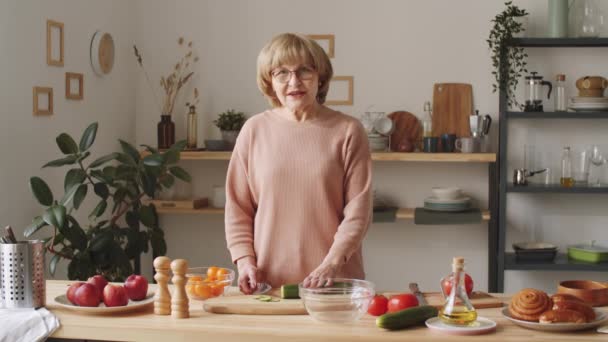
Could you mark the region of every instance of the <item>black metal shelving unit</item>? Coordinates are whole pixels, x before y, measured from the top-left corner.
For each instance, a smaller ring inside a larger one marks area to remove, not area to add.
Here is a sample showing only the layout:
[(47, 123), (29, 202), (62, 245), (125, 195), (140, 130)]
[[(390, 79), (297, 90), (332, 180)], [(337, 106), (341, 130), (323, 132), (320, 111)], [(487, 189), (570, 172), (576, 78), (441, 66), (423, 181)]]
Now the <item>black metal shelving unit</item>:
[[(573, 271), (608, 271), (608, 263), (586, 263), (569, 260), (566, 255), (560, 254), (551, 262), (523, 263), (518, 261), (513, 253), (505, 253), (507, 221), (506, 217), (507, 193), (528, 193), (532, 195), (538, 193), (577, 194), (608, 194), (608, 187), (583, 187), (563, 188), (556, 185), (544, 186), (531, 185), (525, 186), (512, 186), (507, 163), (508, 129), (509, 120), (542, 119), (560, 120), (565, 119), (608, 119), (608, 112), (514, 112), (507, 109), (506, 94), (502, 90), (499, 94), (499, 145), (498, 168), (498, 223), (495, 233), (496, 258), (490, 258), (490, 275), (495, 275), (495, 279), (489, 281), (489, 291), (494, 292), (503, 292), (505, 270)], [(517, 38), (509, 42), (510, 47), (549, 48), (608, 47), (608, 38)], [(492, 261), (496, 261), (493, 268)]]

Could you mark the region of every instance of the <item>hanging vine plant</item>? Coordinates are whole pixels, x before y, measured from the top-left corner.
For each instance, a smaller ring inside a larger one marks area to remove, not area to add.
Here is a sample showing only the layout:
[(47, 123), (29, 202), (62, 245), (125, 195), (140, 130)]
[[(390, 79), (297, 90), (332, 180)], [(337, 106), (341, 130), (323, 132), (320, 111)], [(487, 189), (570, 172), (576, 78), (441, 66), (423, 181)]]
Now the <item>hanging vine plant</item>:
[(524, 31), (525, 29), (520, 19), (530, 14), (525, 9), (521, 9), (511, 3), (512, 1), (505, 2), (506, 9), (497, 15), (492, 21), (494, 24), (490, 32), (487, 42), (491, 51), (492, 64), (494, 69), (492, 73), (494, 76), (493, 92), (500, 90), (506, 94), (507, 107), (522, 107), (515, 99), (515, 93), (519, 80), (523, 74), (528, 73), (526, 59), (528, 56), (523, 47), (508, 46), (507, 44), (515, 35)]

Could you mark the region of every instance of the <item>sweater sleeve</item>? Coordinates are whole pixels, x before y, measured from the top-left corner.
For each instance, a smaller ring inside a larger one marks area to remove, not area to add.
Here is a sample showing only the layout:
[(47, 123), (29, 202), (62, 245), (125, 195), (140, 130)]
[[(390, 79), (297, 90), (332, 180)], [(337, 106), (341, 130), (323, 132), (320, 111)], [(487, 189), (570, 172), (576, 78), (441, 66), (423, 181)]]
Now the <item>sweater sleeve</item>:
[(253, 198), (250, 185), (250, 176), (247, 168), (247, 164), (246, 160), (243, 156), (247, 148), (246, 137), (240, 135), (229, 163), (226, 180), (225, 230), (227, 246), (230, 252), (232, 261), (235, 263), (239, 259), (246, 256), (251, 256), (255, 257), (254, 244), (253, 246), (254, 228), (255, 204)]
[(345, 149), (344, 206), (343, 212), (344, 218), (340, 224), (334, 237), (334, 241), (327, 256), (328, 260), (339, 260), (340, 264), (347, 262), (351, 256), (360, 246), (370, 224), (372, 214), (371, 177), (371, 156), (367, 136), (363, 127), (357, 122), (354, 126), (350, 135), (346, 140)]

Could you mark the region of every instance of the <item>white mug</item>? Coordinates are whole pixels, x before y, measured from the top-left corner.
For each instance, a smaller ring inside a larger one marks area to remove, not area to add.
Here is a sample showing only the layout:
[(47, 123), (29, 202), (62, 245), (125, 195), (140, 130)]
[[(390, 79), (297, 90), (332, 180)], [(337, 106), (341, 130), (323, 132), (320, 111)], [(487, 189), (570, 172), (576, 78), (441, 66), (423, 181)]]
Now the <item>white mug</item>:
[(475, 152), (475, 139), (472, 137), (462, 137), (455, 140), (455, 149), (463, 153), (471, 153)]

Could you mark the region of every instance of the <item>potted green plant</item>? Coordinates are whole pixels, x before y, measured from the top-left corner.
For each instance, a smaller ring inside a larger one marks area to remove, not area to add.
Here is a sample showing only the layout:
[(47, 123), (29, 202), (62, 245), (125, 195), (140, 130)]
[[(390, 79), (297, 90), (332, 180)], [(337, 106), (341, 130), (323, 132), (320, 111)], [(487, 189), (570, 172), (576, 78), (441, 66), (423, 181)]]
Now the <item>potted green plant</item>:
[[(28, 237), (45, 227), (50, 228), (51, 236), (45, 239), (45, 250), (53, 254), (49, 264), (50, 275), (54, 275), (58, 262), (62, 259), (69, 259), (68, 278), (84, 280), (95, 274), (101, 274), (111, 281), (122, 281), (131, 274), (140, 272), (139, 256), (151, 248), (154, 256), (164, 255), (167, 249), (163, 231), (159, 225), (157, 214), (153, 204), (145, 204), (145, 198), (152, 198), (156, 192), (173, 186), (176, 178), (188, 182), (192, 179), (188, 173), (176, 165), (186, 142), (182, 141), (176, 143), (163, 153), (154, 148), (144, 145), (148, 152), (144, 158), (130, 143), (120, 140), (121, 150), (101, 157), (85, 165), (86, 160), (91, 154), (90, 149), (96, 137), (98, 124), (94, 123), (86, 128), (78, 144), (65, 132), (56, 137), (56, 142), (64, 156), (45, 164), (42, 168), (68, 166), (63, 187), (64, 194), (60, 197), (55, 196), (45, 181), (38, 177), (30, 178), (30, 188), (38, 202), (45, 207), (40, 215), (35, 217), (23, 234)], [(87, 215), (75, 215), (92, 189), (98, 203), (88, 216), (88, 221), (85, 225), (78, 220)]]
[(243, 112), (237, 112), (232, 109), (227, 110), (227, 111), (220, 113), (217, 119), (213, 121), (216, 126), (221, 130), (222, 138), (229, 146), (231, 150), (234, 146), (235, 142), (239, 132), (246, 120), (246, 118)]
[(492, 73), (494, 77), (493, 92), (499, 90), (505, 93), (508, 107), (516, 106), (521, 107), (515, 98), (515, 91), (517, 87), (519, 78), (527, 72), (527, 64), (526, 59), (528, 56), (522, 47), (507, 46), (507, 43), (520, 33), (526, 30), (522, 22), (523, 18), (529, 14), (525, 9), (521, 9), (512, 3), (512, 1), (505, 2), (506, 9), (497, 15), (492, 21), (494, 23), (487, 40), (491, 53), (492, 64), (494, 69)]

